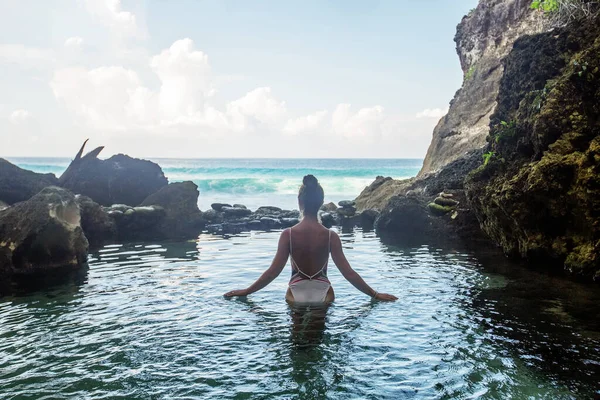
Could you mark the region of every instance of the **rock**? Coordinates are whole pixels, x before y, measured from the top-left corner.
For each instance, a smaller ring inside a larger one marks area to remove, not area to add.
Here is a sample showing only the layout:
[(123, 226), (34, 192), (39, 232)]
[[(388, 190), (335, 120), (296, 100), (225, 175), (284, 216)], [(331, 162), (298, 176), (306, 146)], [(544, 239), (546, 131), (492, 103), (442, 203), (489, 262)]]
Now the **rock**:
[(40, 174), (30, 171), (22, 169), (4, 159), (0, 158), (0, 201), (4, 201), (8, 205), (27, 200), (38, 193), (45, 187), (58, 185), (58, 180), (54, 174)]
[(343, 208), (353, 208), (356, 204), (356, 202), (352, 200), (343, 200), (339, 202), (338, 201), (338, 205)]
[(223, 232), (223, 225), (221, 224), (210, 224), (205, 227), (208, 233), (217, 234), (222, 234)]
[(328, 212), (332, 212), (336, 211), (338, 207), (333, 202), (329, 202), (329, 203), (323, 205), (320, 209), (322, 211)]
[(266, 230), (275, 229), (281, 228), (282, 225), (279, 219), (272, 218), (268, 217), (264, 217), (260, 218), (260, 222), (264, 225), (263, 226)]
[(299, 223), (299, 222), (298, 218), (281, 218), (281, 226), (284, 228), (291, 227)]
[(453, 194), (449, 193), (445, 193), (443, 192), (439, 194), (439, 197), (446, 198), (453, 198)]
[(530, 1), (516, 0), (481, 0), (476, 8), (469, 15), (464, 17), (458, 26), (455, 38), (456, 46), (464, 76), (462, 88), (456, 94), (450, 105), (448, 113), (441, 118), (433, 133), (433, 138), (428, 150), (419, 176), (438, 170), (471, 150), (484, 148), (489, 130), (490, 117), (494, 112), (503, 71), (502, 61), (512, 49), (515, 41), (519, 38), (546, 30), (548, 26), (545, 22), (543, 13), (532, 10)]
[(234, 204), (233, 206), (234, 208), (247, 209), (247, 207), (245, 205), (241, 204)]
[(281, 208), (272, 206), (260, 206), (255, 212), (255, 214), (276, 214), (281, 212), (282, 210)]
[(432, 239), (443, 235), (435, 218), (430, 215), (422, 199), (417, 197), (393, 196), (378, 218), (375, 227), (378, 233), (384, 235), (390, 235), (403, 242), (416, 243), (430, 243)]
[(320, 215), (321, 221), (321, 222), (325, 227), (330, 228), (338, 222), (332, 213), (325, 212)]
[(282, 218), (300, 218), (300, 212), (297, 210), (282, 210), (279, 215), (281, 219)]
[(223, 214), (211, 208), (203, 213), (202, 215), (205, 220), (212, 223), (219, 223), (223, 222)]
[(457, 201), (451, 198), (445, 197), (441, 197), (441, 196), (434, 199), (434, 203), (437, 205), (441, 206), (452, 207), (456, 206), (458, 203)]
[(212, 205), (211, 203), (211, 208), (216, 211), (221, 212), (223, 207), (233, 207), (229, 204), (225, 203), (213, 203)]
[[(81, 220), (81, 226), (88, 241), (91, 248), (95, 249), (107, 244), (115, 242), (118, 236), (117, 227), (113, 215), (108, 213), (97, 203), (96, 203), (87, 196), (77, 195), (76, 200), (80, 210)], [(121, 211), (114, 211), (122, 214)]]
[(246, 224), (244, 223), (234, 223), (226, 222), (222, 224), (222, 233), (233, 234), (238, 234), (247, 230)]
[(8, 276), (13, 275), (31, 275), (59, 273), (59, 271), (76, 269), (81, 267), (87, 260), (88, 242), (80, 225), (81, 218), (79, 209), (74, 195), (68, 191), (58, 187), (47, 187), (28, 200), (18, 203), (0, 213), (0, 275)]
[(395, 180), (390, 177), (385, 178), (381, 176), (378, 176), (375, 181), (365, 188), (355, 200), (357, 210), (362, 211), (368, 209), (375, 209), (381, 211), (386, 205), (390, 198), (396, 195), (400, 195), (405, 194), (413, 180), (414, 179)]
[(467, 196), (483, 229), (508, 255), (549, 270), (564, 270), (573, 275), (592, 281), (600, 279), (600, 131), (597, 126), (600, 119), (600, 17), (590, 21), (574, 23), (553, 31), (519, 39), (504, 63), (504, 74), (497, 99), (498, 105), (492, 118), (488, 147), (489, 161), (471, 173), (465, 184)]
[[(141, 204), (141, 206), (159, 206), (163, 208), (165, 212), (165, 216), (156, 228), (156, 238), (175, 239), (189, 239), (198, 237), (204, 227), (205, 222), (197, 204), (199, 193), (196, 184), (190, 181), (182, 182), (172, 183), (164, 187), (157, 192), (147, 197)], [(136, 207), (134, 210), (138, 213), (147, 207)]]
[(133, 207), (128, 205), (122, 204), (113, 204), (113, 205), (109, 207), (109, 209), (115, 211), (119, 211), (123, 213), (133, 208)]
[(122, 203), (130, 205), (138, 205), (147, 197), (167, 185), (167, 181), (160, 166), (150, 161), (132, 158), (126, 155), (120, 154), (115, 155), (106, 160), (97, 159), (97, 156), (104, 147), (99, 147), (82, 157), (85, 143), (67, 169), (59, 179), (59, 184), (75, 193), (87, 196), (99, 204), (106, 206), (117, 203)]
[[(165, 219), (166, 213), (165, 209), (160, 206), (155, 205), (151, 206), (131, 208), (125, 212), (119, 217), (114, 219), (117, 226), (118, 236), (118, 240), (122, 242), (141, 241), (164, 239), (171, 237), (178, 238), (178, 235), (169, 236), (165, 236), (164, 226), (160, 223)], [(114, 214), (109, 213), (109, 215), (114, 216)], [(120, 212), (118, 209), (114, 211)]]
[(263, 230), (263, 225), (261, 221), (259, 220), (252, 220), (247, 223), (247, 228), (250, 230)]
[(375, 210), (365, 210), (360, 213), (359, 218), (360, 224), (364, 231), (365, 230), (372, 230), (374, 227), (376, 219), (378, 218), (380, 214), (379, 211)]
[(224, 214), (225, 219), (226, 218), (239, 217), (248, 216), (252, 214), (251, 210), (250, 210), (243, 208), (227, 207), (225, 206), (221, 208), (221, 210)]
[(433, 202), (428, 204), (428, 208), (431, 213), (435, 215), (444, 215), (453, 210), (451, 209), (453, 208), (446, 206), (437, 204)]
[(337, 214), (338, 214), (345, 217), (350, 217), (356, 214), (356, 208), (352, 207), (342, 207), (337, 209)]
[(9, 206), (8, 204), (3, 202), (4, 201), (0, 201), (0, 211), (1, 211), (8, 208)]

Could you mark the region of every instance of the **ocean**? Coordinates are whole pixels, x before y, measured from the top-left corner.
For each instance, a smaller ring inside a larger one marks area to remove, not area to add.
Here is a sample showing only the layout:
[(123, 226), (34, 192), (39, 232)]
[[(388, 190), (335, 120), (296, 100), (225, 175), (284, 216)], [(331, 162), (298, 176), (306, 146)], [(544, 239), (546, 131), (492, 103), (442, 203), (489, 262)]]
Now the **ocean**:
[[(150, 159), (161, 166), (169, 182), (174, 182), (190, 180), (197, 184), (200, 192), (199, 201), (199, 208), (206, 211), (213, 202), (242, 203), (252, 210), (265, 205), (276, 206), (287, 209), (297, 208), (296, 196), (304, 175), (313, 173), (318, 179), (325, 190), (325, 202), (353, 199), (379, 175), (400, 179), (416, 176), (422, 165), (422, 159)], [(72, 161), (68, 158), (7, 158), (12, 162), (21, 167), (35, 172), (61, 174)]]

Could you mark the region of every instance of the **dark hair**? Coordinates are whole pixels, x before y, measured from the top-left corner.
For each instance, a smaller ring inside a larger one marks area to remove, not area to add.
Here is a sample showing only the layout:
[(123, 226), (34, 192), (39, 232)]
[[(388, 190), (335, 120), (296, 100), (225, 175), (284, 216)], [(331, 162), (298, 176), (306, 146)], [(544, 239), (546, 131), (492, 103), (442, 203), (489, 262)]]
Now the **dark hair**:
[(304, 210), (303, 211), (305, 215), (312, 215), (316, 216), (324, 201), (324, 192), (316, 177), (311, 174), (304, 176), (302, 185), (299, 191), (298, 197), (302, 202), (304, 206)]

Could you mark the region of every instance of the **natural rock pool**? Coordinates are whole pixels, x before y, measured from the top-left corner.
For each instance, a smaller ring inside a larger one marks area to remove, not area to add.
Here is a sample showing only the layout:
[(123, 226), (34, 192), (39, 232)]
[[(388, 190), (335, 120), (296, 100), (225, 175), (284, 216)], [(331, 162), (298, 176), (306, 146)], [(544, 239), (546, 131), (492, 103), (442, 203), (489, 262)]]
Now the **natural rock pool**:
[(269, 287), (245, 299), (226, 300), (221, 295), (228, 290), (246, 287), (271, 263), (279, 232), (245, 234), (226, 238), (204, 235), (196, 242), (107, 246), (91, 255), (89, 270), (78, 279), (43, 292), (0, 298), (0, 399), (101, 398), (153, 399), (186, 398), (237, 399), (253, 398), (360, 399), (477, 398), (551, 399), (592, 398), (600, 386), (600, 296), (597, 286), (586, 286), (508, 265), (501, 258), (427, 246), (407, 248), (385, 245), (373, 234), (357, 230), (341, 234), (347, 256), (356, 270), (376, 289), (398, 295), (397, 303), (376, 303), (354, 289), (331, 264), (329, 274), (336, 293), (336, 302), (325, 314), (319, 309), (306, 313), (292, 312), (284, 300), (290, 267)]

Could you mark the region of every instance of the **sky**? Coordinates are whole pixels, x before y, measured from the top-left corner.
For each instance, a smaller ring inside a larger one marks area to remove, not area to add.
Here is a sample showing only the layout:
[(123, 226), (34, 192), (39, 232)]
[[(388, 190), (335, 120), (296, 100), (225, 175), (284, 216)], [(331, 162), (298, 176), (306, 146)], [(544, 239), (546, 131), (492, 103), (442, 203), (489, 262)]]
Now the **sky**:
[(458, 22), (477, 4), (477, 0), (402, 0), (378, 1), (322, 0), (318, 1), (243, 0), (0, 0), (0, 157), (72, 157), (87, 137), (91, 149), (104, 144), (103, 157), (122, 152), (137, 157), (171, 157), (194, 158), (219, 157), (318, 158), (423, 158), (431, 139), (433, 127), (447, 111), (449, 103), (463, 79), (453, 40)]

